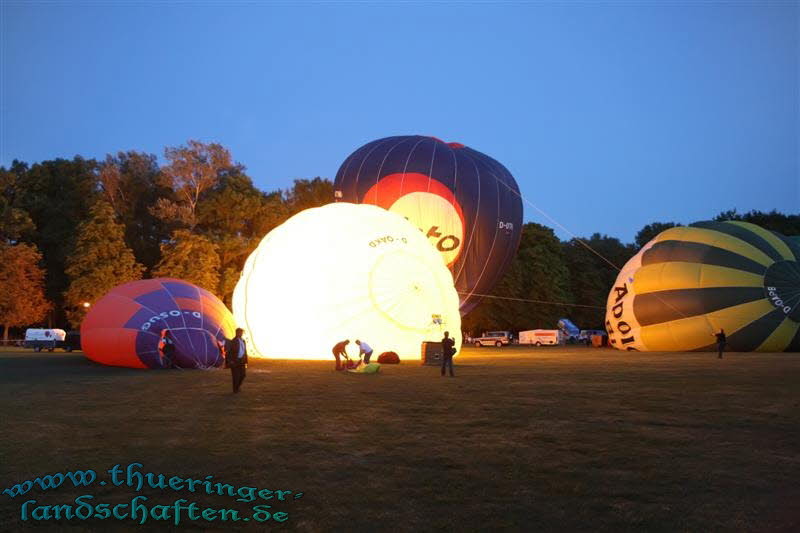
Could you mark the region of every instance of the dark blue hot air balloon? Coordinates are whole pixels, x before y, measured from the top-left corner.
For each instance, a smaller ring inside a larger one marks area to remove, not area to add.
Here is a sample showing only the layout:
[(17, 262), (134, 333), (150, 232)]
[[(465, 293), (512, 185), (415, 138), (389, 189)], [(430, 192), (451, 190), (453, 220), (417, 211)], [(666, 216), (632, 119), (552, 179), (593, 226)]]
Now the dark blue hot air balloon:
[(397, 136), (376, 140), (361, 147), (351, 154), (340, 167), (334, 183), (336, 201), (373, 204), (403, 215), (420, 228), (437, 248), (453, 274), (456, 288), (459, 293), (461, 314), (465, 316), (478, 302), (481, 294), (489, 293), (513, 259), (520, 241), (523, 211), (518, 186), (509, 171), (493, 158), (459, 143), (446, 143), (436, 138), (424, 136)]

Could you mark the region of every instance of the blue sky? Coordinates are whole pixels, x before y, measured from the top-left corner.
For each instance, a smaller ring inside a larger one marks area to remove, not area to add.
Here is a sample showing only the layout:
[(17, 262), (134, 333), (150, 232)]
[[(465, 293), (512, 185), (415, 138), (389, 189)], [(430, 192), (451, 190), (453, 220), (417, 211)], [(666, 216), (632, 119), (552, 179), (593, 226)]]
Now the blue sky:
[[(693, 222), (727, 209), (800, 211), (800, 9), (797, 2), (411, 3), (26, 2), (2, 2), (2, 110), (0, 164), (7, 165), (15, 158), (30, 162), (77, 155), (100, 158), (120, 150), (140, 150), (162, 156), (164, 147), (181, 145), (191, 138), (223, 143), (264, 191), (288, 187), (294, 178), (333, 177), (342, 161), (361, 144), (389, 135), (424, 134), (469, 145), (498, 159), (514, 174), (526, 199), (577, 235), (603, 232), (630, 242), (641, 226), (654, 221)], [(553, 225), (526, 203), (525, 220)]]

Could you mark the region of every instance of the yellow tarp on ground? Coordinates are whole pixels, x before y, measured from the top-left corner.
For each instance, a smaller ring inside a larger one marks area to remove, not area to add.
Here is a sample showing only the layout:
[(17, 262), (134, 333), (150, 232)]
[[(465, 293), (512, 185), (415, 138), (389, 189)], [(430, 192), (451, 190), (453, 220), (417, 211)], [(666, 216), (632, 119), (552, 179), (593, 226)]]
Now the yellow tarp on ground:
[(379, 372), (381, 364), (377, 363), (370, 363), (365, 365), (361, 365), (355, 369), (349, 370), (346, 372), (357, 374), (374, 374)]

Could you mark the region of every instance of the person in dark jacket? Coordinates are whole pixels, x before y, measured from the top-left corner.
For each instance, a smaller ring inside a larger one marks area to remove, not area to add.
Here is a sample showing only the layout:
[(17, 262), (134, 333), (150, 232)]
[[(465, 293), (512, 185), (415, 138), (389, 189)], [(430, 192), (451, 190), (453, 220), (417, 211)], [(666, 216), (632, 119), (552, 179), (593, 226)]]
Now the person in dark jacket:
[(345, 340), (338, 343), (333, 347), (332, 351), (336, 361), (336, 369), (337, 371), (342, 369), (340, 357), (345, 357), (343, 358), (348, 359), (345, 349), (348, 344), (349, 344), (350, 340)]
[(225, 348), (225, 353), (226, 365), (231, 369), (233, 392), (238, 394), (243, 381), (246, 376), (246, 369), (248, 361), (246, 342), (243, 338), (243, 329), (237, 328), (235, 333), (235, 337), (226, 341)]
[(722, 327), (719, 332), (715, 334), (717, 342), (718, 352), (718, 358), (722, 359), (724, 349), (726, 345), (726, 336)]
[(442, 344), (442, 356), (441, 376), (445, 377), (445, 370), (449, 365), (449, 373), (451, 377), (454, 377), (452, 360), (455, 353), (454, 343), (454, 339), (449, 337), (449, 332), (445, 330), (444, 336), (441, 342)]

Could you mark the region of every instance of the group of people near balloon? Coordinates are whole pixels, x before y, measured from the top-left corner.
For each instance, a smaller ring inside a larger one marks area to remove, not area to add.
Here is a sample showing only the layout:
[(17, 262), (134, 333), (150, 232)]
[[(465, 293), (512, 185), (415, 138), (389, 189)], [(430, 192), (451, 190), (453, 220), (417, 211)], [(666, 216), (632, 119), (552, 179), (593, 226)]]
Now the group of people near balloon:
[[(369, 365), (373, 350), (366, 342), (356, 339), (355, 344), (359, 346), (359, 361), (352, 361), (346, 351), (346, 347), (350, 342), (349, 338), (338, 343), (333, 347), (332, 352), (336, 362), (336, 371), (356, 368), (362, 364)], [(344, 363), (341, 362), (344, 358)]]
[[(225, 362), (225, 367), (231, 369), (233, 393), (238, 393), (246, 376), (246, 369), (248, 364), (247, 345), (243, 337), (244, 329), (236, 328), (234, 338), (219, 342), (219, 348)], [(355, 369), (362, 365), (369, 365), (374, 350), (365, 342), (358, 339), (354, 342), (359, 348), (358, 361), (353, 361), (346, 351), (346, 347), (350, 342), (349, 338), (339, 342), (333, 347), (332, 352), (336, 362), (335, 371), (350, 370)], [(175, 361), (175, 341), (169, 329), (162, 329), (160, 335), (160, 340), (158, 344), (158, 351), (162, 361), (162, 368), (176, 368)], [(449, 332), (445, 331), (442, 341), (442, 355), (441, 376), (445, 376), (448, 369), (450, 377), (454, 377), (452, 360), (456, 352), (454, 339), (449, 336)]]

